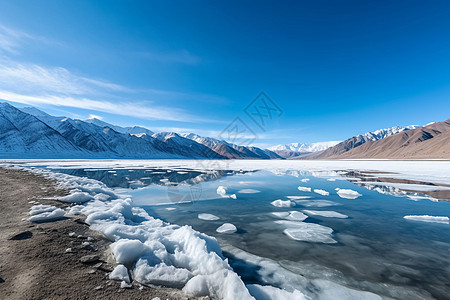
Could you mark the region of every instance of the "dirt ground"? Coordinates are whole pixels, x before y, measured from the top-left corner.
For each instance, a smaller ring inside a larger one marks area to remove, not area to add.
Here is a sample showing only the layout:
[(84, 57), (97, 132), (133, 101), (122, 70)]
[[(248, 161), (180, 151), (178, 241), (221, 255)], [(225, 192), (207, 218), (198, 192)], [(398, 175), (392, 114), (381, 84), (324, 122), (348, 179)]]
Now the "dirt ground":
[[(68, 192), (64, 190), (58, 190), (54, 182), (45, 178), (25, 171), (4, 169), (0, 167), (0, 299), (7, 299), (125, 299), (151, 299), (158, 296), (161, 300), (168, 299), (192, 299), (183, 295), (180, 291), (161, 287), (144, 287), (135, 282), (131, 288), (120, 288), (120, 282), (109, 280), (107, 275), (115, 267), (112, 257), (108, 254), (109, 242), (97, 232), (91, 231), (81, 218), (68, 218), (59, 221), (38, 224), (27, 221), (29, 209), (32, 205), (29, 201), (37, 201), (41, 204), (49, 204), (64, 208), (66, 205), (54, 200), (42, 200), (43, 197), (62, 196)], [(89, 237), (90, 245), (82, 245)], [(91, 262), (85, 263), (81, 262), (82, 258)], [(71, 251), (65, 252), (70, 247)]]

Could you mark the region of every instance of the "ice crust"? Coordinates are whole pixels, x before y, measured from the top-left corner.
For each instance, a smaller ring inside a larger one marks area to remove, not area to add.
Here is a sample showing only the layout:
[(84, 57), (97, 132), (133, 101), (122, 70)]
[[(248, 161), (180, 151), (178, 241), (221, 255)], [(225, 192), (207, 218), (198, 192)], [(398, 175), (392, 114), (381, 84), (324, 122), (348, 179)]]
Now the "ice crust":
[(204, 213), (200, 213), (202, 214), (198, 214), (198, 219), (210, 221), (218, 220), (220, 219), (219, 217), (212, 214)]
[(291, 207), (296, 205), (296, 203), (290, 200), (283, 200), (279, 199), (272, 202), (270, 203), (274, 206), (279, 207)]
[(28, 218), (28, 221), (33, 222), (49, 222), (57, 220), (64, 218), (65, 214), (64, 210), (61, 209), (54, 206), (48, 205), (35, 205), (30, 208), (30, 212), (29, 213), (31, 217)]
[(408, 215), (403, 217), (406, 219), (416, 221), (427, 222), (440, 223), (449, 224), (449, 217), (443, 216), (439, 216), (421, 215)]
[(331, 211), (327, 211), (309, 210), (303, 210), (303, 212), (309, 215), (326, 217), (333, 218), (348, 218), (348, 216), (344, 214), (338, 213), (340, 212)]

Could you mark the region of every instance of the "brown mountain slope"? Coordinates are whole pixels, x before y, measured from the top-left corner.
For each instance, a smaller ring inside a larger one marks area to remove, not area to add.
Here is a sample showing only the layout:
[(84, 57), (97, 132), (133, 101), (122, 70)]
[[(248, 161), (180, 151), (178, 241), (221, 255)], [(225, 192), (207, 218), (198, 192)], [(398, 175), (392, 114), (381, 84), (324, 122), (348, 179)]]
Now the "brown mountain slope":
[(366, 159), (370, 158), (383, 159), (416, 159), (433, 158), (450, 159), (450, 119), (415, 129), (405, 131), (377, 141), (369, 141), (347, 152), (329, 157), (331, 159)]

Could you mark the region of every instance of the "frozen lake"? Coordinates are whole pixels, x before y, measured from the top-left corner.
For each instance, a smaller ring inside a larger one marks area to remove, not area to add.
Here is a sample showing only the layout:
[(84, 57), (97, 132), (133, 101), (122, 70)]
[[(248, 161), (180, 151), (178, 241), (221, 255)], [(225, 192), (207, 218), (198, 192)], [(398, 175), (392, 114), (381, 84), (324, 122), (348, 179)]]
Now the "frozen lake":
[[(266, 284), (289, 290), (295, 288), (315, 299), (377, 299), (376, 294), (387, 299), (445, 299), (450, 289), (450, 239), (448, 219), (450, 215), (450, 202), (423, 194), (420, 192), (440, 192), (431, 195), (446, 195), (450, 181), (450, 163), (446, 161), (342, 161), (324, 162), (248, 161), (70, 161), (64, 162), (36, 161), (27, 166), (48, 167), (57, 172), (99, 180), (120, 193), (130, 195), (134, 204), (143, 208), (152, 216), (174, 224), (187, 225), (216, 238), (234, 270), (248, 283)], [(409, 180), (415, 183), (396, 183), (379, 180), (387, 177), (391, 180)]]

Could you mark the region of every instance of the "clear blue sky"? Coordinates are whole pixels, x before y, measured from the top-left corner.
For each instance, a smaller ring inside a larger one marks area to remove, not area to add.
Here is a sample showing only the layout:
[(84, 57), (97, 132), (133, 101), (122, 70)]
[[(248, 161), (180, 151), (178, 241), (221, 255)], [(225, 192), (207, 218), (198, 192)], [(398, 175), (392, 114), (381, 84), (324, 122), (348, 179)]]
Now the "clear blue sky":
[[(345, 139), (356, 134), (397, 125), (423, 124), (450, 118), (450, 1), (155, 1), (0, 1), (0, 98), (36, 106), (53, 114), (82, 118), (97, 115), (105, 121), (122, 125), (143, 125), (154, 130), (194, 131), (202, 135), (216, 136), (238, 115), (261, 137), (256, 143), (262, 146), (293, 142), (314, 142)], [(285, 113), (267, 123), (264, 132), (250, 121), (243, 110), (260, 91), (265, 91)]]

